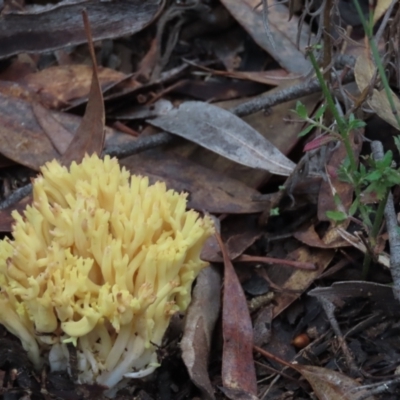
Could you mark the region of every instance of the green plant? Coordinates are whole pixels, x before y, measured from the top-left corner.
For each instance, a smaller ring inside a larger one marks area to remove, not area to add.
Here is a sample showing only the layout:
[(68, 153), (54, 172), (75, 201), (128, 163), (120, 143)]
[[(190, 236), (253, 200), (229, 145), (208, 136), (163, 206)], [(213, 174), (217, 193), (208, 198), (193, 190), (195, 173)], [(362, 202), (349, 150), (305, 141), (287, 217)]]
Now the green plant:
[[(344, 143), (347, 154), (346, 158), (337, 171), (339, 179), (352, 185), (354, 192), (354, 200), (349, 209), (345, 211), (338, 196), (333, 196), (338, 210), (327, 211), (327, 216), (336, 223), (340, 223), (357, 214), (360, 215), (368, 237), (368, 247), (373, 249), (376, 244), (376, 239), (383, 220), (383, 213), (389, 191), (395, 185), (400, 184), (400, 169), (393, 168), (393, 155), (391, 151), (387, 152), (381, 160), (375, 160), (371, 157), (365, 157), (359, 165), (351, 145), (350, 134), (353, 130), (363, 127), (365, 123), (357, 118), (352, 114), (346, 117), (339, 114), (332, 96), (319, 68), (313, 52), (313, 48), (309, 48), (309, 55), (322, 89), (326, 103), (319, 108), (312, 118), (308, 116), (306, 108), (302, 103), (298, 102), (295, 111), (300, 118), (306, 121), (308, 125), (298, 136), (303, 136), (309, 133), (312, 129), (319, 128), (326, 138), (320, 143), (324, 144), (332, 140), (338, 140)], [(364, 259), (363, 276), (367, 276), (373, 254), (367, 252)], [(333, 117), (335, 123), (329, 127), (324, 122), (327, 109)], [(400, 149), (400, 138), (395, 138), (395, 143)], [(378, 207), (370, 204), (374, 202), (379, 202)]]
[[(339, 197), (335, 194), (334, 199), (337, 206), (337, 210), (328, 211), (326, 216), (336, 223), (340, 223), (359, 213), (368, 236), (369, 247), (373, 249), (383, 220), (383, 213), (389, 191), (394, 186), (400, 183), (400, 169), (394, 168), (392, 151), (388, 151), (381, 160), (375, 160), (371, 157), (363, 157), (361, 164), (357, 165), (356, 158), (350, 143), (350, 132), (365, 125), (363, 121), (356, 119), (353, 114), (346, 118), (341, 118), (341, 132), (336, 132), (334, 128), (325, 126), (323, 122), (324, 113), (329, 108), (329, 104), (321, 107), (312, 118), (307, 115), (304, 105), (299, 102), (296, 106), (296, 112), (298, 116), (310, 124), (298, 135), (302, 136), (308, 133), (314, 128), (319, 128), (330, 140), (339, 140), (350, 145), (346, 147), (347, 156), (337, 171), (339, 179), (350, 184), (354, 191), (354, 199), (348, 210), (344, 210)], [(363, 276), (366, 277), (372, 257), (371, 253), (366, 253), (364, 261)], [(400, 138), (396, 138), (395, 143), (400, 149)], [(372, 203), (379, 202), (377, 207)]]

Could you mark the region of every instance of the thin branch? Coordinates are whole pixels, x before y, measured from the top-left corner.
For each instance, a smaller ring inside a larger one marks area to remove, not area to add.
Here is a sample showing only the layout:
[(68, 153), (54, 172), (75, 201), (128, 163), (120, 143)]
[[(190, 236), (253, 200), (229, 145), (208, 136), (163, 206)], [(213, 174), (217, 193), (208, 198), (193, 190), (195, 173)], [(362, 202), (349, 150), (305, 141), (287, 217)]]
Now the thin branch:
[(103, 152), (101, 156), (108, 155), (121, 159), (159, 146), (171, 143), (175, 136), (166, 132), (162, 132), (149, 136), (142, 137), (135, 141), (134, 141), (120, 145), (106, 147)]
[[(282, 103), (321, 91), (321, 87), (317, 79), (313, 79), (313, 80), (289, 87), (275, 93), (255, 98), (230, 109), (232, 113), (238, 116), (246, 116)], [(342, 83), (345, 84), (354, 81), (354, 75), (352, 71), (349, 71), (343, 78)]]
[(31, 183), (27, 185), (17, 189), (10, 195), (2, 201), (0, 203), (0, 210), (8, 208), (17, 203), (32, 192), (32, 185)]

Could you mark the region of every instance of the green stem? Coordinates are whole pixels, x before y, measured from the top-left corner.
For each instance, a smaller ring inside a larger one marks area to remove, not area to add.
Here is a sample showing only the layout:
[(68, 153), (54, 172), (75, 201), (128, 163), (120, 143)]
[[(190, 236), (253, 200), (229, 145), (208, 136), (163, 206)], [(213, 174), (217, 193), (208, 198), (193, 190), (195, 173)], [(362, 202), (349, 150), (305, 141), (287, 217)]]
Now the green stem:
[(384, 213), (385, 208), (387, 201), (387, 200), (389, 193), (389, 189), (388, 189), (385, 194), (385, 195), (380, 203), (379, 203), (372, 228), (369, 237), (370, 243), (373, 248), (376, 244), (376, 239), (379, 233), (380, 228), (382, 224)]
[(350, 163), (351, 168), (354, 173), (357, 169), (357, 165), (351, 145), (348, 132), (346, 128), (347, 125), (345, 121), (340, 115), (337, 109), (332, 96), (321, 72), (319, 66), (312, 50), (308, 53), (313, 67), (316, 73), (317, 78), (321, 86), (322, 91), (325, 98), (327, 102), (329, 110), (330, 110), (337, 123), (339, 132), (342, 136), (343, 140)]
[[(369, 238), (369, 243), (372, 251), (374, 251), (376, 244), (380, 228), (382, 224), (384, 213), (385, 208), (390, 190), (388, 189), (384, 197), (380, 203), (379, 203), (377, 211), (375, 216), (373, 225), (370, 231)], [(362, 279), (366, 280), (368, 276), (370, 265), (372, 260), (372, 256), (368, 249), (364, 256), (362, 274)]]

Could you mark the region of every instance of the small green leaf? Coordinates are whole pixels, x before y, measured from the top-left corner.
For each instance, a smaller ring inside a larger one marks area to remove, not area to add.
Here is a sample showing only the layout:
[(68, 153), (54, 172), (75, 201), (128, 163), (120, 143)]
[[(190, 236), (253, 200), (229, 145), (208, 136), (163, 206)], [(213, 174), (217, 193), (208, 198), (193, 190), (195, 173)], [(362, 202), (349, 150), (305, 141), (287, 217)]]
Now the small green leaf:
[(378, 170), (376, 170), (371, 172), (364, 177), (364, 179), (370, 182), (373, 182), (378, 180), (382, 178), (382, 173)]
[(379, 166), (386, 167), (390, 167), (392, 163), (393, 158), (393, 154), (391, 150), (388, 150), (384, 155), (383, 159), (379, 161)]
[(321, 118), (324, 114), (326, 110), (327, 106), (326, 104), (325, 104), (321, 106), (317, 111), (314, 116), (314, 119), (317, 120)]
[(353, 216), (356, 212), (359, 206), (359, 198), (357, 197), (354, 201), (350, 207), (348, 212), (350, 216)]
[(400, 153), (400, 136), (395, 136), (393, 137), (394, 141), (394, 142), (399, 153)]
[(277, 208), (272, 208), (270, 211), (270, 216), (277, 216), (281, 215), (279, 213), (279, 210), (280, 212), (279, 207), (275, 207)]
[(314, 127), (313, 125), (309, 125), (298, 134), (298, 137), (302, 137), (308, 134)]
[(366, 125), (364, 121), (360, 120), (355, 118), (354, 114), (350, 114), (348, 122), (348, 129), (349, 131), (360, 128), (364, 127)]
[(343, 212), (339, 211), (327, 211), (326, 213), (327, 217), (335, 222), (342, 222), (346, 220), (347, 219), (347, 215)]
[(300, 118), (305, 119), (309, 116), (308, 115), (307, 110), (305, 105), (299, 101), (297, 101), (296, 106), (296, 107), (295, 111)]

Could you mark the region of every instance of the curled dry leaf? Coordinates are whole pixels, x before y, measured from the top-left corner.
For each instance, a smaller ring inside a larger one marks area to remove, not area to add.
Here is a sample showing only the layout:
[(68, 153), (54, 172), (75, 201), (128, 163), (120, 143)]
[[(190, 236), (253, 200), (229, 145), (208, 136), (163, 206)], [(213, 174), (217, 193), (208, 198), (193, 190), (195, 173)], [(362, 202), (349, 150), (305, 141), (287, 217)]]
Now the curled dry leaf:
[(278, 175), (288, 176), (296, 166), (270, 142), (241, 119), (221, 108), (203, 102), (189, 101), (180, 105), (178, 109), (171, 110), (168, 114), (148, 121), (150, 124), (182, 137), (229, 159), (252, 168), (262, 169)]
[[(351, 245), (359, 250), (364, 254), (366, 254), (367, 250), (366, 246), (360, 238), (348, 232), (340, 226), (337, 227), (337, 232), (339, 233), (341, 237)], [(377, 257), (377, 261), (382, 265), (388, 268), (390, 268), (390, 259), (389, 255), (385, 252), (381, 252)]]
[[(393, 111), (397, 112), (398, 116), (400, 113), (400, 101), (395, 93), (391, 91), (393, 102), (394, 100), (395, 110), (392, 110), (384, 89), (380, 90), (372, 88), (372, 95), (368, 101), (368, 103), (372, 109), (376, 112), (376, 114), (395, 128), (400, 130), (400, 128), (397, 122)], [(376, 67), (375, 67), (371, 58), (364, 54), (362, 54), (357, 59), (354, 71), (358, 89), (362, 92), (370, 85), (375, 73)]]
[(222, 280), (221, 275), (216, 267), (211, 266), (201, 272), (198, 277), (193, 293), (191, 303), (187, 311), (183, 337), (181, 341), (182, 358), (186, 366), (192, 381), (201, 391), (205, 399), (215, 399), (214, 392), (208, 374), (208, 361), (211, 344), (211, 337), (220, 312), (221, 304), (221, 284)]
[(374, 400), (374, 396), (362, 397), (363, 396), (368, 394), (367, 390), (363, 389), (358, 381), (347, 376), (342, 373), (325, 368), (312, 366), (292, 364), (292, 367), (300, 373), (311, 385), (317, 398), (321, 400), (358, 400), (361, 396), (364, 400)]

